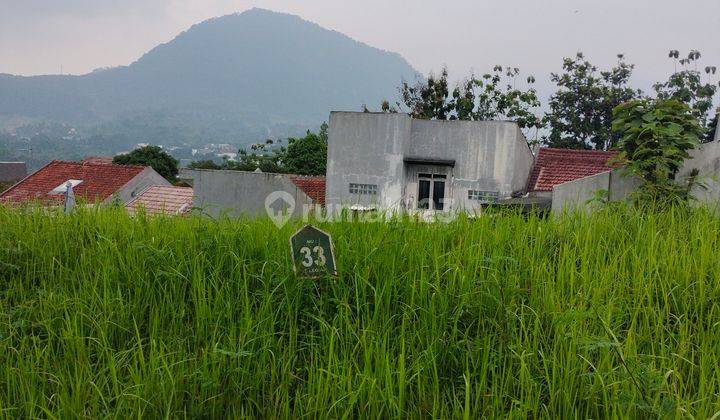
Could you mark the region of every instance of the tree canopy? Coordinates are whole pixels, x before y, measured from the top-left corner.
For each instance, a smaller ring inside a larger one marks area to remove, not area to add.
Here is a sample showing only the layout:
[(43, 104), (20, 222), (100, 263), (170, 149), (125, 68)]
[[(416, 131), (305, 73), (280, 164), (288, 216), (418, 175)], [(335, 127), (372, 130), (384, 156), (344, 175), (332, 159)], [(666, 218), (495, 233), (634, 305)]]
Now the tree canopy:
[(394, 112), (407, 111), (413, 118), (447, 120), (504, 120), (515, 121), (524, 130), (540, 129), (541, 121), (536, 115), (536, 109), (541, 105), (533, 86), (535, 81), (534, 76), (528, 76), (525, 80), (524, 88), (517, 88), (520, 69), (511, 67), (498, 66), (479, 77), (472, 74), (451, 90), (449, 90), (447, 69), (443, 69), (439, 76), (431, 74), (425, 79), (417, 81), (414, 85), (404, 81), (398, 89), (402, 100), (392, 105), (387, 101), (381, 102), (381, 109), (385, 112)]
[(318, 133), (314, 133), (308, 130), (304, 137), (287, 139), (287, 146), (283, 146), (283, 140), (268, 139), (264, 142), (251, 145), (249, 150), (239, 150), (237, 161), (225, 160), (219, 164), (212, 161), (200, 161), (192, 162), (189, 166), (195, 169), (220, 169), (246, 171), (254, 171), (258, 169), (264, 172), (273, 173), (288, 173), (304, 175), (325, 175), (327, 160), (328, 124), (323, 122)]
[(625, 164), (627, 170), (642, 181), (639, 191), (640, 197), (649, 201), (686, 201), (698, 172), (692, 174), (690, 182), (682, 185), (675, 178), (685, 159), (689, 157), (688, 151), (698, 146), (705, 131), (691, 107), (687, 104), (674, 99), (641, 99), (627, 102), (615, 108), (614, 113), (613, 130), (619, 137), (618, 147), (621, 151), (617, 158)]
[(545, 114), (544, 122), (549, 130), (543, 142), (550, 147), (607, 150), (616, 144), (617, 136), (612, 133), (613, 109), (622, 103), (642, 97), (642, 92), (629, 87), (629, 82), (634, 66), (626, 63), (623, 55), (618, 55), (618, 64), (608, 70), (601, 71), (587, 60), (582, 53), (577, 53), (575, 57), (563, 59), (563, 73), (551, 73), (551, 79), (559, 88), (549, 99), (549, 111)]
[[(679, 51), (671, 50), (668, 56), (675, 61), (676, 71), (669, 77), (667, 81), (655, 84), (654, 88), (659, 99), (675, 99), (688, 105), (696, 115), (704, 128), (709, 131), (714, 120), (716, 125), (717, 112), (714, 112), (713, 103), (714, 96), (719, 86), (710, 80), (717, 72), (717, 66), (706, 66), (703, 70), (706, 76), (703, 81), (703, 72), (697, 68), (702, 54), (696, 50), (691, 50), (685, 58), (680, 58)], [(678, 64), (681, 70), (677, 71)]]
[(134, 150), (129, 153), (117, 155), (113, 159), (113, 163), (124, 165), (133, 165), (150, 166), (159, 174), (171, 182), (174, 182), (178, 173), (178, 161), (158, 146), (146, 146)]

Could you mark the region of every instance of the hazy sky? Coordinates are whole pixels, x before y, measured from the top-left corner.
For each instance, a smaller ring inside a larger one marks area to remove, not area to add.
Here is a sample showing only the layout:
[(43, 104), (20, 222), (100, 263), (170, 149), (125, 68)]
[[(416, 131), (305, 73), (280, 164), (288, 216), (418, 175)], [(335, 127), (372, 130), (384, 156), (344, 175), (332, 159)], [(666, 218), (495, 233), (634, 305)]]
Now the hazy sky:
[(635, 84), (646, 89), (653, 81), (666, 78), (674, 66), (666, 55), (671, 48), (685, 53), (693, 47), (704, 55), (699, 65), (720, 65), (720, 0), (457, 0), (453, 1), (403, 0), (301, 0), (234, 1), (226, 0), (0, 0), (0, 72), (27, 75), (60, 73), (83, 74), (95, 68), (128, 64), (159, 43), (166, 42), (193, 24), (212, 17), (259, 7), (295, 14), (376, 47), (400, 53), (423, 74), (447, 64), (452, 76), (461, 77), (472, 71), (483, 72), (498, 64), (519, 66), (524, 74), (531, 73), (537, 77), (539, 90), (544, 91), (549, 87), (549, 73), (560, 69), (562, 58), (581, 50), (597, 65), (606, 66), (615, 62), (616, 53), (624, 53), (630, 62), (636, 64)]

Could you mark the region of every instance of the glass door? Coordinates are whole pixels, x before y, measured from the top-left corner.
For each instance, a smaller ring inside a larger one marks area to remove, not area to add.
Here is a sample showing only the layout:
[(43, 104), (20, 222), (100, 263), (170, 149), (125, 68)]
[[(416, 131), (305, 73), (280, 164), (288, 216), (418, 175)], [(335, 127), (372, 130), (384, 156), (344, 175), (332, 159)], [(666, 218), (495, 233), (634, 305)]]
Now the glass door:
[(444, 210), (445, 196), (445, 183), (447, 178), (446, 174), (418, 173), (418, 195), (417, 208), (425, 210), (436, 210), (440, 211)]

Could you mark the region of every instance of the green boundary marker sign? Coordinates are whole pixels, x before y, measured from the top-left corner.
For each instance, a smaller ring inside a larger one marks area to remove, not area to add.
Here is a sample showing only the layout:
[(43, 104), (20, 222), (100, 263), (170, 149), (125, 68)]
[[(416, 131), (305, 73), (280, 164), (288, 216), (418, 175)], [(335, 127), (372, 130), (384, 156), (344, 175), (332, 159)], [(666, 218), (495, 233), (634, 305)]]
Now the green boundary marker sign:
[(337, 275), (334, 253), (331, 236), (325, 232), (311, 225), (306, 225), (291, 236), (290, 243), (294, 269), (297, 274), (304, 277), (315, 278), (321, 277), (328, 274), (333, 275)]

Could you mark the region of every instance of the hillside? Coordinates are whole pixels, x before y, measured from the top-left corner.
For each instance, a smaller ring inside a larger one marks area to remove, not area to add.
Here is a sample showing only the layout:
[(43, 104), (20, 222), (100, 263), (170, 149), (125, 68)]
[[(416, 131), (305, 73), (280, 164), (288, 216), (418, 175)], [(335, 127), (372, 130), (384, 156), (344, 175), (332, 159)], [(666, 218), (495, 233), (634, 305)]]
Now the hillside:
[(195, 25), (166, 44), (159, 45), (128, 66), (96, 71), (82, 76), (53, 75), (28, 77), (0, 74), (0, 121), (18, 117), (53, 121), (93, 128), (104, 135), (121, 131), (148, 141), (175, 136), (187, 141), (255, 141), (270, 136), (297, 134), (319, 125), (332, 110), (359, 110), (363, 104), (376, 105), (380, 100), (393, 96), (401, 79), (414, 79), (416, 72), (401, 56), (365, 45), (337, 32), (328, 30), (295, 16), (257, 9), (242, 13), (215, 18)]

